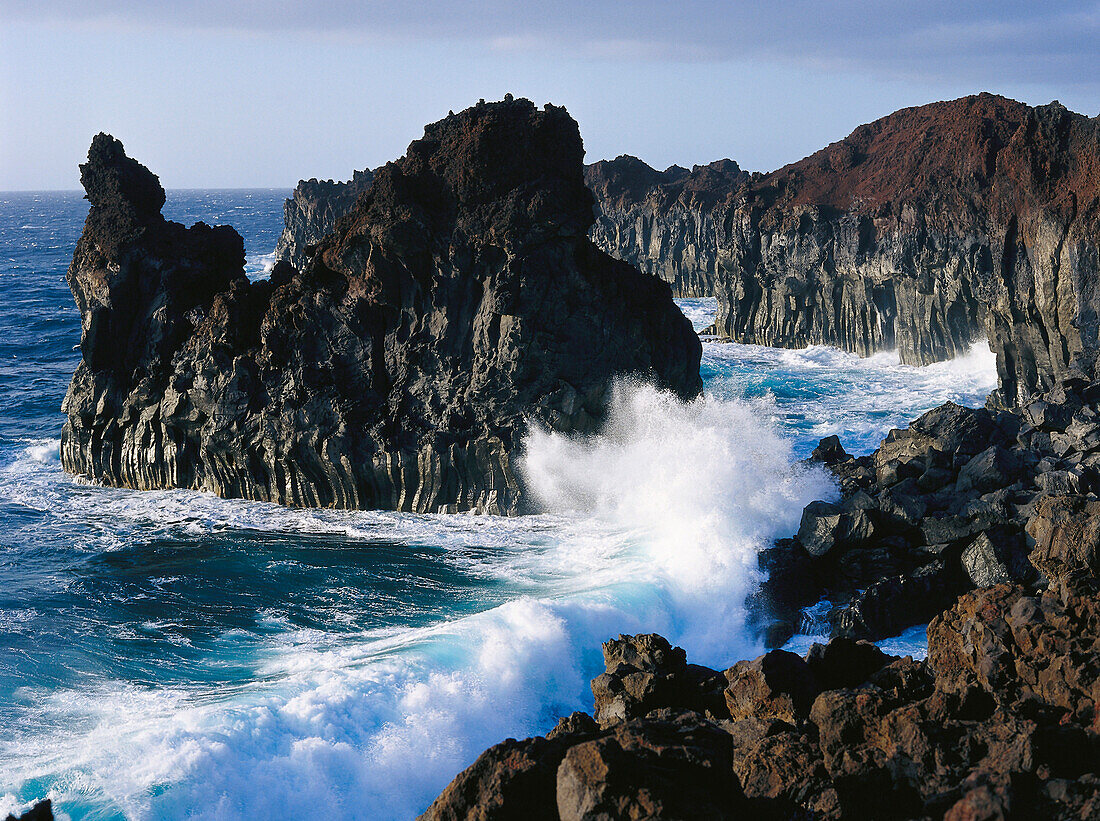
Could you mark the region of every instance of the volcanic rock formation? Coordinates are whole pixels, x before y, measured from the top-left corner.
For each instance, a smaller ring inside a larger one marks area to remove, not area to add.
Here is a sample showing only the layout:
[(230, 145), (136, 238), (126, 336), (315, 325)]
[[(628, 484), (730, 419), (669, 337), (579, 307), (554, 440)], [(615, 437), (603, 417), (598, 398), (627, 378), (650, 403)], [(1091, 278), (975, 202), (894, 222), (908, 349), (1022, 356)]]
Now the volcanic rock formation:
[[(791, 634), (799, 608), (826, 596), (836, 604), (829, 615), (833, 638), (802, 657), (778, 648), (720, 671), (688, 663), (685, 652), (656, 635), (621, 636), (602, 645), (606, 670), (592, 681), (593, 713), (566, 716), (546, 737), (505, 741), (487, 750), (442, 792), (420, 821), (485, 818), (600, 819), (929, 819), (1100, 819), (1100, 434), (1100, 383), (1068, 378), (1046, 394), (1033, 396), (1023, 409), (965, 409), (949, 403), (892, 432), (873, 454), (853, 459), (835, 436), (822, 441), (811, 459), (833, 471), (841, 488), (840, 500), (807, 505), (798, 534), (762, 552), (759, 561), (768, 578), (750, 606), (766, 622), (768, 643), (781, 645)], [(928, 660), (889, 657), (862, 638), (881, 638), (927, 621)]]
[(605, 672), (592, 681), (596, 717), (576, 712), (545, 736), (498, 743), (457, 776), (421, 817), (421, 821), (464, 819), (758, 819), (778, 821), (817, 819), (1090, 819), (1100, 817), (1100, 605), (1095, 548), (1100, 526), (1092, 509), (1081, 526), (1047, 540), (1031, 559), (1053, 571), (1048, 589), (1036, 593), (1006, 582), (964, 595), (928, 627), (928, 660), (890, 657), (869, 643), (840, 638), (813, 646), (805, 657), (778, 649), (722, 672), (686, 663), (684, 651), (656, 635), (621, 636), (604, 644)]
[(597, 201), (597, 220), (591, 232), (592, 241), (611, 254), (669, 282), (675, 295), (685, 297), (710, 296), (715, 293), (728, 253), (721, 241), (727, 229), (720, 223), (725, 213), (718, 205), (749, 181), (750, 175), (729, 158), (688, 170), (675, 165), (660, 173), (636, 158), (623, 155), (612, 161), (601, 161), (585, 167), (585, 178)]
[(304, 270), (318, 242), (334, 229), (338, 219), (351, 211), (360, 195), (368, 188), (373, 178), (372, 170), (354, 171), (352, 179), (345, 182), (321, 181), (314, 179), (299, 181), (291, 197), (284, 202), (284, 227), (274, 252), (277, 259), (286, 261), (299, 270)]
[(583, 182), (582, 146), (576, 123), (560, 108), (510, 100), (477, 106), (429, 126), (403, 158), (376, 171), (371, 187), (319, 246), (302, 272), (280, 262), (267, 281), (251, 283), (244, 277), (242, 240), (230, 227), (180, 226), (161, 217), (164, 194), (155, 175), (124, 154), (121, 144), (105, 134), (95, 137), (81, 176), (92, 207), (67, 276), (82, 317), (82, 356), (65, 399), (62, 459), (65, 469), (110, 484), (138, 488), (180, 487), (297, 505), (432, 511), (516, 512), (525, 501), (517, 459), (529, 423), (569, 432), (598, 431), (612, 384), (620, 375), (637, 374), (690, 399), (700, 391), (700, 344), (664, 283), (600, 252), (585, 236), (593, 222), (592, 199)]
[(1073, 368), (1095, 376), (1100, 268), (1100, 121), (1072, 113), (1057, 103), (1035, 108), (1000, 97), (984, 94), (900, 111), (868, 125), (800, 162), (752, 179), (697, 169), (690, 184), (676, 168), (662, 174), (629, 157), (589, 167), (587, 176), (603, 211), (593, 236), (606, 251), (678, 283), (684, 294), (702, 293), (711, 281), (719, 304), (715, 332), (736, 341), (782, 347), (829, 344), (863, 355), (896, 348), (905, 364), (924, 364), (957, 356), (978, 339), (986, 336), (997, 356), (1003, 402), (1014, 405), (1036, 390), (1047, 390)]

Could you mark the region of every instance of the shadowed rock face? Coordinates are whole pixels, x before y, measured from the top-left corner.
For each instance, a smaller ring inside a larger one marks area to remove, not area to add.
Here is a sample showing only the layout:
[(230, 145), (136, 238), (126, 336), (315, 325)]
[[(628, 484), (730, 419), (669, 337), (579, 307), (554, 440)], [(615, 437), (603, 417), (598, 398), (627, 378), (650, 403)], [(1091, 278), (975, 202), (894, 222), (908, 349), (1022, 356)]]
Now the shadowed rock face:
[(1100, 124), (1054, 103), (1036, 109), (1001, 97), (982, 95), (902, 110), (856, 130), (848, 137), (791, 166), (752, 179), (697, 167), (690, 177), (680, 168), (660, 174), (632, 157), (590, 166), (586, 175), (603, 211), (593, 235), (602, 248), (676, 283), (682, 294), (713, 293), (718, 299), (717, 333), (737, 341), (783, 347), (829, 344), (863, 355), (896, 348), (906, 364), (923, 364), (954, 357), (985, 336), (997, 354), (1003, 401), (1015, 405), (1032, 392), (1048, 390), (1073, 367), (1093, 376), (1097, 343), (1097, 280), (1100, 273)]
[(278, 241), (274, 252), (277, 259), (286, 261), (299, 270), (304, 270), (315, 244), (333, 230), (338, 219), (348, 213), (355, 204), (360, 194), (368, 188), (373, 178), (372, 170), (354, 171), (352, 179), (346, 182), (320, 181), (315, 179), (299, 181), (291, 197), (284, 202), (284, 229)]
[(585, 178), (597, 201), (597, 219), (591, 233), (592, 240), (605, 251), (669, 282), (675, 295), (685, 297), (714, 295), (726, 253), (721, 242), (727, 231), (721, 222), (726, 212), (720, 204), (727, 201), (751, 178), (734, 161), (727, 159), (688, 170), (675, 165), (660, 173), (635, 157), (621, 156), (612, 161), (601, 161), (585, 167)]
[(688, 399), (699, 393), (700, 344), (663, 283), (601, 253), (585, 236), (592, 222), (592, 201), (581, 176), (583, 150), (576, 124), (563, 109), (510, 100), (466, 110), (429, 126), (405, 157), (378, 170), (369, 190), (320, 245), (303, 272), (281, 262), (267, 282), (247, 282), (241, 238), (230, 228), (182, 227), (160, 216), (164, 195), (155, 176), (124, 155), (121, 144), (105, 134), (95, 137), (82, 176), (92, 207), (67, 277), (82, 315), (82, 357), (66, 398), (61, 458), (65, 469), (111, 484), (139, 488), (182, 487), (286, 504), (419, 511), (519, 511), (525, 499), (516, 459), (529, 423), (569, 432), (594, 432), (600, 427), (610, 386), (618, 375), (638, 374)]
[[(708, 296), (714, 294), (719, 250), (716, 243), (722, 232), (712, 222), (716, 197), (725, 199), (750, 177), (729, 159), (688, 170), (675, 165), (660, 173), (636, 158), (624, 155), (612, 161), (601, 161), (585, 167), (585, 179), (597, 202), (596, 219), (589, 236), (604, 251), (670, 283), (674, 296)], [(301, 181), (284, 205), (284, 228), (276, 248), (276, 256), (301, 268), (308, 258), (308, 251), (335, 227), (336, 221), (353, 207), (358, 196), (369, 186), (373, 173), (358, 170), (349, 182)]]

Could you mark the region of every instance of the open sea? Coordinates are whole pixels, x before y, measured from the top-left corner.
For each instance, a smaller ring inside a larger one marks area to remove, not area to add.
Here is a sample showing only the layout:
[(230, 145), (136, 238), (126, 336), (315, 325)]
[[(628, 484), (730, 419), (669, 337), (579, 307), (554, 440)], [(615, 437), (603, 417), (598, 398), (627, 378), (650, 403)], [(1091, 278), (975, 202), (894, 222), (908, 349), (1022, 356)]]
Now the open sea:
[[(686, 405), (645, 385), (621, 385), (606, 434), (583, 440), (532, 430), (524, 469), (544, 512), (516, 518), (291, 509), (182, 491), (140, 492), (99, 487), (63, 473), (58, 458), (62, 400), (79, 355), (80, 318), (64, 279), (88, 206), (78, 192), (0, 193), (0, 817), (48, 795), (62, 819), (276, 818), (412, 819), (485, 748), (503, 739), (546, 732), (562, 714), (591, 707), (590, 679), (603, 669), (599, 643), (620, 633), (659, 632), (687, 649), (689, 661), (723, 668), (762, 649), (744, 627), (743, 599), (757, 581), (756, 553), (773, 539), (795, 532), (804, 504), (836, 493), (823, 471), (799, 464), (821, 437), (837, 432), (850, 453), (869, 453), (885, 433), (948, 399), (976, 407), (996, 385), (993, 356), (982, 342), (966, 357), (924, 368), (902, 367), (890, 353), (863, 359), (822, 346), (796, 352), (720, 343), (704, 344), (705, 400)], [(244, 237), (250, 277), (269, 270), (288, 190), (169, 191), (165, 215), (178, 221), (233, 225)], [(679, 301), (698, 329), (713, 321), (713, 299)], [(881, 644), (891, 651), (922, 653), (920, 629)]]

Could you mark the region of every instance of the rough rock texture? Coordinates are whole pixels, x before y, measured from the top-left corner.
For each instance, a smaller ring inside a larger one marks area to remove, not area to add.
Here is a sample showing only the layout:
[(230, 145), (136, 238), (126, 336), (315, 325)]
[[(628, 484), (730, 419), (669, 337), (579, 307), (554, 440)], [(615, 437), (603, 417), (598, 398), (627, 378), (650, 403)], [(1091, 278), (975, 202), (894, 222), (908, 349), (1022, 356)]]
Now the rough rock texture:
[(606, 255), (588, 240), (593, 201), (583, 182), (581, 141), (576, 124), (563, 109), (510, 100), (480, 105), (431, 125), (403, 158), (378, 170), (369, 189), (318, 248), (303, 272), (281, 262), (266, 282), (249, 283), (243, 273), (243, 242), (231, 228), (184, 227), (161, 218), (164, 193), (154, 175), (124, 154), (121, 144), (107, 135), (96, 136), (81, 174), (92, 207), (67, 277), (82, 315), (82, 356), (66, 397), (61, 453), (64, 469), (105, 483), (136, 488), (181, 487), (296, 505), (435, 511), (516, 512), (525, 502), (517, 458), (529, 423), (581, 434), (599, 430), (612, 386), (620, 375), (637, 374), (690, 399), (700, 391), (698, 338), (672, 301), (668, 285)]
[(344, 182), (320, 181), (313, 179), (299, 181), (291, 197), (284, 202), (284, 227), (275, 249), (276, 258), (288, 262), (299, 270), (304, 270), (313, 251), (320, 240), (333, 231), (339, 218), (350, 212), (359, 197), (369, 186), (373, 178), (373, 172), (369, 170), (353, 172), (352, 179)]
[[(676, 165), (660, 173), (634, 157), (622, 156), (612, 161), (601, 161), (585, 167), (585, 180), (596, 199), (596, 219), (589, 236), (606, 252), (670, 283), (674, 296), (710, 296), (715, 292), (714, 280), (722, 250), (716, 244), (722, 230), (713, 224), (714, 201), (748, 181), (749, 175), (728, 159), (687, 170)], [(284, 205), (284, 228), (275, 250), (276, 256), (301, 268), (308, 258), (307, 251), (333, 230), (339, 217), (350, 211), (359, 195), (369, 186), (373, 174), (362, 170), (347, 182), (300, 181), (292, 196)]]
[(857, 130), (844, 140), (753, 183), (739, 207), (742, 255), (719, 291), (718, 329), (733, 338), (775, 345), (834, 344), (862, 354), (897, 346), (904, 362), (924, 363), (957, 355), (979, 336), (987, 335), (996, 354), (1004, 398), (1011, 404), (1038, 389), (1048, 389), (1074, 365), (1092, 375), (1097, 351), (1096, 289), (1100, 268), (1100, 124), (1054, 103), (1037, 108), (985, 94), (900, 111)]
[(779, 646), (806, 624), (808, 607), (829, 601), (828, 628), (834, 636), (880, 639), (933, 619), (969, 589), (1013, 583), (1037, 592), (1069, 564), (1094, 573), (1100, 563), (1100, 500), (1100, 384), (1070, 377), (1046, 393), (1029, 396), (1022, 410), (968, 409), (949, 403), (923, 415), (904, 430), (893, 430), (874, 453), (856, 459), (847, 454), (835, 436), (823, 441), (811, 457), (833, 473), (841, 490), (839, 500), (813, 502), (805, 508), (798, 534), (761, 552), (760, 565), (768, 576), (752, 600), (758, 626), (768, 646)]
[(596, 198), (598, 216), (591, 232), (592, 240), (605, 251), (669, 282), (676, 297), (713, 296), (720, 273), (728, 265), (729, 247), (722, 242), (729, 230), (722, 223), (727, 211), (723, 206), (751, 177), (733, 161), (726, 159), (688, 170), (675, 165), (661, 173), (637, 158), (625, 155), (610, 161), (600, 161), (585, 167), (586, 182)]
[(905, 363), (924, 364), (957, 356), (978, 339), (987, 336), (998, 360), (1003, 402), (1012, 405), (1036, 390), (1048, 390), (1074, 367), (1095, 376), (1100, 268), (1100, 121), (1070, 112), (1057, 103), (1035, 108), (1000, 97), (986, 94), (902, 110), (855, 130), (851, 135), (803, 160), (765, 175), (722, 174), (724, 167), (658, 172), (630, 157), (589, 167), (587, 174), (603, 212), (594, 234), (602, 248), (678, 284), (683, 294), (712, 293), (718, 298), (717, 333), (737, 341), (783, 347), (829, 344), (863, 355), (896, 348)]
[[(1029, 593), (1022, 585), (1004, 584), (966, 594), (928, 627), (929, 655), (925, 662), (887, 656), (872, 645), (843, 638), (813, 647), (804, 659), (777, 649), (753, 661), (740, 661), (727, 671), (729, 712), (702, 713), (681, 698), (685, 688), (670, 685), (651, 701), (649, 713), (597, 723), (566, 719), (547, 739), (509, 740), (486, 751), (446, 789), (421, 819), (498, 818), (627, 819), (747, 818), (770, 819), (1090, 819), (1100, 817), (1100, 580), (1073, 546), (1055, 539), (1069, 564), (1045, 592)], [(655, 647), (670, 659), (683, 659), (683, 652), (654, 635), (620, 637), (604, 646), (608, 669), (592, 686), (598, 700), (605, 676), (616, 675), (624, 657), (651, 658)], [(516, 765), (516, 750), (549, 750), (540, 766)], [(522, 792), (499, 774), (518, 771), (530, 779)], [(669, 684), (685, 674), (668, 671)], [(561, 731), (567, 721), (576, 731)]]

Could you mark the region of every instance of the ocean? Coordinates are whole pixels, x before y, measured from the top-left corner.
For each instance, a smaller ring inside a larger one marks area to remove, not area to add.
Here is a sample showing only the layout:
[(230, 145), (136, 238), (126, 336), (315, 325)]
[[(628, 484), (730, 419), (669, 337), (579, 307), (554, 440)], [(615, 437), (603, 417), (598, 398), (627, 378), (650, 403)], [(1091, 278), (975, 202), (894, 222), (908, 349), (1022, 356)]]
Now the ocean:
[[(182, 491), (139, 492), (100, 487), (62, 473), (58, 457), (62, 399), (79, 356), (80, 318), (64, 279), (88, 206), (78, 192), (0, 193), (0, 817), (45, 796), (69, 819), (413, 818), (483, 749), (503, 739), (546, 732), (562, 714), (592, 707), (588, 681), (603, 669), (599, 643), (620, 633), (659, 632), (687, 650), (689, 661), (723, 667), (763, 650), (744, 625), (744, 598), (758, 580), (756, 553), (773, 539), (795, 532), (804, 504), (836, 494), (824, 471), (800, 464), (821, 437), (836, 433), (854, 454), (870, 452), (887, 431), (948, 400), (977, 407), (996, 385), (993, 356), (983, 342), (961, 359), (922, 368), (902, 366), (892, 353), (863, 359), (822, 346), (794, 352), (710, 341), (703, 346), (704, 400), (687, 405), (644, 384), (620, 383), (605, 434), (581, 440), (535, 430), (529, 435), (524, 470), (543, 512), (516, 518), (291, 509)], [(232, 225), (244, 236), (250, 277), (269, 271), (288, 190), (168, 191), (167, 218)], [(713, 299), (678, 301), (698, 329), (713, 321)], [(923, 653), (920, 628), (881, 644), (891, 652)], [(802, 650), (814, 637), (802, 635), (790, 644)]]

